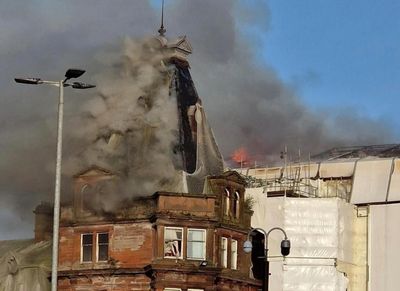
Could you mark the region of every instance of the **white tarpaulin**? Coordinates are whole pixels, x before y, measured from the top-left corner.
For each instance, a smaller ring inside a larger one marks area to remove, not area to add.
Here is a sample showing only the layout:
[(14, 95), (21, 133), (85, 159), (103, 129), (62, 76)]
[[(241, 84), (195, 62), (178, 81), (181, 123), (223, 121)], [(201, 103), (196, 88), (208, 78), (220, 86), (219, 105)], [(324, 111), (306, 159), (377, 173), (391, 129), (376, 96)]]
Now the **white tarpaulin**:
[(312, 163), (308, 164), (294, 164), (287, 167), (285, 172), (283, 167), (259, 168), (240, 168), (235, 170), (241, 174), (259, 179), (265, 179), (269, 180), (278, 179), (283, 175), (287, 177), (291, 176), (298, 175), (299, 178), (303, 178), (316, 177), (319, 169), (319, 163)]
[[(271, 263), (271, 273), (270, 282), (275, 286), (275, 290), (297, 290), (318, 291), (323, 290), (346, 291), (344, 275), (337, 271), (334, 265), (335, 259), (351, 262), (352, 258), (352, 244), (351, 240), (352, 226), (352, 206), (337, 198), (297, 198), (281, 197), (267, 198), (262, 192), (262, 188), (246, 189), (247, 195), (252, 196), (256, 202), (253, 208), (252, 227), (259, 227), (267, 231), (273, 227), (279, 226), (285, 229), (292, 245), (290, 254), (284, 262), (274, 259)], [(271, 233), (268, 242), (270, 257), (280, 256), (280, 243), (283, 238), (283, 234), (277, 231)]]
[(319, 171), (319, 177), (322, 178), (332, 178), (349, 177), (353, 176), (355, 166), (355, 162), (354, 160), (352, 161), (348, 161), (340, 162), (336, 161), (330, 162), (323, 162), (320, 164)]
[[(262, 188), (252, 188), (246, 190), (247, 195), (251, 196), (255, 199), (254, 212), (252, 219), (252, 227), (259, 227), (266, 230), (276, 226), (284, 228), (292, 243), (291, 256), (307, 258), (337, 258), (343, 261), (352, 261), (351, 243), (352, 227), (352, 215), (353, 207), (349, 204), (337, 198), (307, 198), (307, 199), (283, 197), (266, 198), (266, 195), (262, 193)], [(280, 243), (283, 235), (279, 232), (272, 232), (269, 239), (270, 256), (276, 256), (280, 254)]]
[(292, 243), (291, 254), (296, 257), (302, 257), (333, 258), (337, 257), (338, 251), (338, 211), (336, 199), (324, 199), (320, 198), (314, 199), (286, 199), (284, 208), (285, 218), (284, 226)]
[(369, 270), (370, 286), (369, 291), (399, 291), (400, 281), (399, 270), (398, 265), (400, 261), (400, 235), (398, 223), (400, 222), (400, 204), (390, 204), (386, 205), (370, 205), (369, 230), (369, 262), (370, 270)]
[(390, 175), (391, 175), (393, 159), (387, 159), (371, 160), (365, 159), (367, 160), (358, 160), (355, 167), (350, 203), (355, 204), (364, 204), (376, 202), (385, 202), (388, 191)]
[(344, 274), (337, 271), (334, 265), (284, 265), (285, 272), (283, 290), (288, 291), (347, 291), (348, 279), (344, 275)]
[(299, 178), (305, 178), (316, 177), (318, 172), (319, 166), (319, 164), (315, 163), (311, 163), (313, 164), (306, 164), (296, 165), (296, 164), (288, 166), (286, 176), (295, 176), (294, 172), (295, 173), (298, 172), (300, 169)]
[(399, 159), (395, 159), (393, 166), (393, 172), (390, 180), (390, 184), (389, 188), (388, 197), (387, 201), (400, 201), (400, 161)]

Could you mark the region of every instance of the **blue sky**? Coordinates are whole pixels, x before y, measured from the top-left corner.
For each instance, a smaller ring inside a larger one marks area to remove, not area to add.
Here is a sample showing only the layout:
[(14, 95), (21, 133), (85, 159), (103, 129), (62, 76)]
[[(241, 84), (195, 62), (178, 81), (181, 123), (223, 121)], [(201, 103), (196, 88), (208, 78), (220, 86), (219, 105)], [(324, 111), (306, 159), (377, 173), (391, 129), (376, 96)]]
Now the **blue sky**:
[(269, 28), (262, 38), (263, 49), (259, 51), (260, 58), (277, 71), (279, 76), (285, 81), (291, 83), (298, 88), (300, 97), (306, 101), (308, 105), (317, 110), (326, 107), (348, 108), (375, 119), (383, 119), (396, 125), (400, 125), (400, 117), (398, 113), (400, 85), (400, 1), (369, 1), (355, 0), (351, 1), (285, 0), (269, 0), (270, 18)]
[[(257, 13), (252, 20), (236, 22), (236, 26), (250, 42), (257, 44), (254, 48), (255, 62), (259, 62), (274, 69), (282, 80), (296, 89), (297, 93), (310, 109), (317, 111), (327, 111), (333, 109), (339, 112), (343, 110), (352, 111), (357, 115), (386, 123), (394, 130), (396, 137), (400, 137), (400, 116), (397, 112), (398, 99), (400, 91), (400, 1), (394, 0), (373, 1), (369, 0), (259, 0), (238, 0), (237, 11), (249, 10)], [(153, 7), (160, 7), (161, 0), (151, 0)], [(166, 0), (166, 5), (172, 4), (175, 0)]]

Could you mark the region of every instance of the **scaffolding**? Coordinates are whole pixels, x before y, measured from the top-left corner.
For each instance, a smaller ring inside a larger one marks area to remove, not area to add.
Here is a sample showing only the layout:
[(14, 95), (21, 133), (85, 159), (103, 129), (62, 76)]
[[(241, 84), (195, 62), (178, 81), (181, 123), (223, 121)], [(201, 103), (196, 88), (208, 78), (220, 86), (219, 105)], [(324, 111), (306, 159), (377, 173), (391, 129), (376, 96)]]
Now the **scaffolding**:
[(280, 197), (319, 198), (332, 198), (336, 197), (349, 202), (352, 182), (351, 177), (319, 177), (318, 170), (319, 164), (313, 163), (289, 165), (287, 167), (261, 168), (250, 168), (238, 170), (243, 176), (247, 182), (247, 188), (254, 188), (263, 187), (265, 194), (269, 197)]

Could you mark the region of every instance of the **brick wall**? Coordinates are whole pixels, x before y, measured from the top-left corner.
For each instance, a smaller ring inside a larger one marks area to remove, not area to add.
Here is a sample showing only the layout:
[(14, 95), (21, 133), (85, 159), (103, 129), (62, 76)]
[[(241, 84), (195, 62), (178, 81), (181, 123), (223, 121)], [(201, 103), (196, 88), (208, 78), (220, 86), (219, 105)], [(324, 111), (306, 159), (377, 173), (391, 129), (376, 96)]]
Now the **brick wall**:
[(91, 275), (76, 277), (77, 278), (72, 277), (60, 278), (58, 281), (58, 290), (63, 291), (90, 291), (109, 291), (113, 291), (144, 290), (150, 290), (150, 284), (151, 280), (144, 274), (136, 274), (132, 275), (119, 275), (115, 276), (103, 275)]
[[(151, 224), (147, 222), (142, 223), (128, 224), (114, 224), (92, 225), (69, 227), (60, 227), (60, 233), (59, 256), (59, 271), (72, 270), (97, 269), (122, 268), (130, 268), (143, 267), (151, 263), (153, 256), (153, 232)], [(109, 255), (110, 261), (102, 263), (81, 263), (81, 234), (92, 233), (102, 233), (109, 232)]]
[[(59, 256), (59, 290), (114, 290), (151, 290), (160, 291), (167, 287), (185, 290), (189, 288), (202, 289), (206, 291), (229, 290), (254, 291), (260, 286), (260, 282), (249, 278), (250, 256), (243, 253), (242, 246), (250, 226), (251, 213), (244, 208), (244, 187), (240, 176), (232, 172), (209, 179), (214, 192), (210, 194), (199, 194), (158, 192), (151, 196), (128, 201), (111, 215), (98, 213), (82, 208), (83, 197), (81, 189), (84, 185), (95, 183), (100, 179), (109, 179), (113, 176), (99, 169), (91, 170), (76, 178), (75, 201), (74, 206), (64, 207), (61, 216)], [(187, 255), (187, 236), (189, 228), (206, 229), (206, 251), (205, 256), (206, 266), (200, 266), (200, 260), (189, 259)], [(182, 258), (177, 259), (164, 258), (164, 227), (178, 227), (182, 229)], [(96, 262), (96, 233), (109, 233), (108, 262)], [(93, 234), (93, 262), (81, 262), (81, 234)], [(240, 193), (239, 216), (233, 210), (227, 215), (224, 211), (224, 194), (227, 187), (231, 193)], [(220, 240), (222, 236), (228, 238), (227, 253), (228, 266), (223, 269), (220, 263)], [(232, 240), (237, 240), (237, 270), (231, 268), (231, 250)]]
[(188, 215), (201, 217), (205, 219), (211, 217), (216, 217), (215, 208), (215, 203), (216, 197), (212, 195), (204, 195), (182, 194), (159, 193), (157, 208), (157, 212), (163, 212), (167, 211), (171, 213), (175, 213), (179, 215)]

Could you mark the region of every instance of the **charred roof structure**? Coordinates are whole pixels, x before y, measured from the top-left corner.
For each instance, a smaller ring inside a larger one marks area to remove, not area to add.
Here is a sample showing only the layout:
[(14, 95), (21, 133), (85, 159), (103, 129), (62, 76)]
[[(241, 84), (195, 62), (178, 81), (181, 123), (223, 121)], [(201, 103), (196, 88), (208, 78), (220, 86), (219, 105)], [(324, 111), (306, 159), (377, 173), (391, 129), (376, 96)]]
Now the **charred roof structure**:
[(98, 98), (94, 100), (95, 107), (104, 107), (108, 109), (99, 113), (94, 110), (89, 112), (90, 119), (86, 120), (88, 131), (83, 130), (86, 136), (94, 135), (95, 139), (79, 154), (79, 158), (74, 160), (75, 173), (95, 167), (99, 167), (118, 177), (107, 191), (123, 198), (135, 196), (150, 195), (160, 189), (167, 191), (196, 193), (200, 194), (204, 193), (205, 178), (210, 175), (220, 175), (224, 168), (223, 159), (210, 127), (190, 73), (190, 68), (187, 57), (193, 50), (186, 36), (171, 40), (163, 36), (137, 41), (126, 41), (120, 60), (113, 64), (113, 74), (108, 77), (110, 85), (100, 86)]
[(203, 192), (204, 178), (209, 175), (217, 175), (222, 173), (224, 168), (223, 159), (216, 142), (212, 131), (209, 125), (189, 70), (190, 66), (186, 58), (193, 50), (185, 35), (184, 36), (169, 44), (164, 37), (160, 35), (159, 39), (163, 48), (171, 54), (169, 62), (174, 71), (170, 86), (171, 90), (176, 92), (170, 92), (171, 96), (176, 95), (178, 109), (179, 123), (179, 143), (177, 150), (181, 153), (183, 170), (187, 173), (187, 188), (183, 190), (193, 193), (199, 193)]

